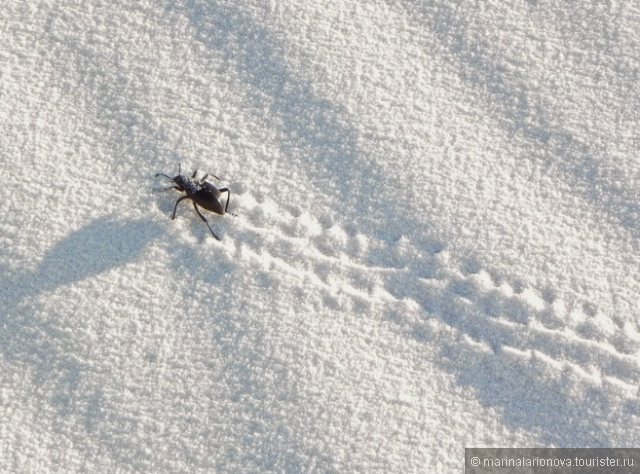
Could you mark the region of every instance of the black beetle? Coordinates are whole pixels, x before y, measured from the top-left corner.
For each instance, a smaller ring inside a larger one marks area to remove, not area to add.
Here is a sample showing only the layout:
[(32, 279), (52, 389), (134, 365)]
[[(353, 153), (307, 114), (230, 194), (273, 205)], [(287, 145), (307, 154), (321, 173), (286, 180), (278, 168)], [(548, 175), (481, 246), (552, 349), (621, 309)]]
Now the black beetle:
[[(202, 179), (196, 179), (197, 170), (189, 177), (181, 174), (180, 163), (178, 175), (173, 178), (165, 174), (161, 173), (156, 174), (155, 177), (162, 176), (172, 181), (176, 185), (165, 189), (176, 189), (187, 194), (178, 199), (175, 205), (173, 213), (172, 220), (175, 219), (178, 204), (185, 199), (192, 199), (194, 207), (199, 216), (207, 225), (213, 236), (218, 240), (220, 240), (218, 236), (213, 231), (207, 220), (199, 210), (198, 205), (209, 211), (222, 215), (226, 214), (230, 198), (230, 192), (228, 188), (217, 188), (212, 184), (205, 180), (210, 174), (206, 174)], [(228, 195), (224, 209), (220, 200), (221, 196), (225, 191)], [(210, 175), (219, 181), (221, 180), (216, 176)]]

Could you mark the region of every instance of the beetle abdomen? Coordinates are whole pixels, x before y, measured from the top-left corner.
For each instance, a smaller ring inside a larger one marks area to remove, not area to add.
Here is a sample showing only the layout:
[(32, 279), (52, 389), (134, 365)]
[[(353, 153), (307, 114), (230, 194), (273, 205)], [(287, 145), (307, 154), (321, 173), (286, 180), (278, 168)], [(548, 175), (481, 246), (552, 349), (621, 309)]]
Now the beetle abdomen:
[[(200, 206), (212, 212), (223, 215), (224, 213), (224, 209), (218, 198), (212, 193), (204, 189), (202, 189), (192, 196), (192, 200)], [(218, 191), (218, 196), (220, 195)]]

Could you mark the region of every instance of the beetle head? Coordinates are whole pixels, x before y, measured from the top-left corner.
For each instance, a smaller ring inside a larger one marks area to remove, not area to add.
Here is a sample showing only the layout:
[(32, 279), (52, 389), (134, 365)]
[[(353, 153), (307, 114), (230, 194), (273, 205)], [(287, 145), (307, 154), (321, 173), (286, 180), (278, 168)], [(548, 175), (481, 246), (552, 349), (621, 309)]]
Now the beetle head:
[(172, 177), (172, 181), (179, 187), (181, 191), (184, 189), (186, 181), (187, 178), (184, 176), (180, 174), (173, 178)]

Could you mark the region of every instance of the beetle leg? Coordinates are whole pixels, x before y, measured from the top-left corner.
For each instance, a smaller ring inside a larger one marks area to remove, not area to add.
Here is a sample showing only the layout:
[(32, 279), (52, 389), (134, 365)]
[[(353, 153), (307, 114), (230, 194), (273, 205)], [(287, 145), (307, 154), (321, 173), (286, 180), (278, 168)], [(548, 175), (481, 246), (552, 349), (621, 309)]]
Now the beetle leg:
[(222, 188), (218, 190), (221, 193), (226, 192), (227, 194), (227, 201), (225, 207), (225, 213), (227, 213), (230, 197), (230, 190), (227, 188)]
[(196, 174), (197, 174), (197, 170), (195, 170), (192, 175), (191, 177), (192, 179), (195, 178)]
[(196, 203), (194, 201), (194, 207), (196, 211), (200, 217), (206, 224), (214, 237), (219, 241), (220, 239), (214, 232), (209, 224), (207, 220), (198, 208)]
[(185, 199), (189, 198), (187, 197), (189, 196), (184, 196), (180, 198), (176, 201), (176, 202), (173, 213), (172, 220), (175, 219), (177, 208), (178, 204)]

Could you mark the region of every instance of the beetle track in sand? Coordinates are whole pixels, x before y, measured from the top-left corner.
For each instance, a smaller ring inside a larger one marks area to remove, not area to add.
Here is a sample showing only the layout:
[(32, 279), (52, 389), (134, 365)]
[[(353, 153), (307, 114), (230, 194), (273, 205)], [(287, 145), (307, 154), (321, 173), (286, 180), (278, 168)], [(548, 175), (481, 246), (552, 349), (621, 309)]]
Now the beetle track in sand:
[[(322, 289), (326, 306), (334, 309), (366, 311), (379, 304), (388, 307), (400, 305), (411, 314), (396, 320), (402, 331), (418, 331), (432, 319), (454, 330), (461, 341), (467, 340), (477, 350), (487, 350), (523, 361), (530, 360), (547, 366), (554, 372), (567, 370), (597, 387), (607, 380), (623, 388), (626, 393), (637, 393), (635, 383), (640, 376), (640, 370), (633, 351), (620, 351), (615, 339), (624, 340), (621, 328), (609, 337), (588, 336), (577, 328), (568, 326), (566, 321), (594, 317), (598, 309), (586, 300), (570, 306), (559, 298), (527, 286), (493, 278), (490, 273), (476, 264), (472, 272), (463, 265), (452, 264), (444, 247), (437, 253), (424, 253), (417, 259), (413, 256), (384, 256), (382, 252), (394, 252), (387, 243), (359, 234), (351, 235), (331, 219), (324, 222), (299, 210), (279, 214), (278, 205), (267, 200), (261, 206), (247, 211), (243, 231), (262, 237), (242, 239), (254, 243), (249, 250), (250, 258), (260, 260), (268, 267), (281, 269), (291, 277)], [(272, 230), (260, 226), (267, 220), (273, 225)]]

